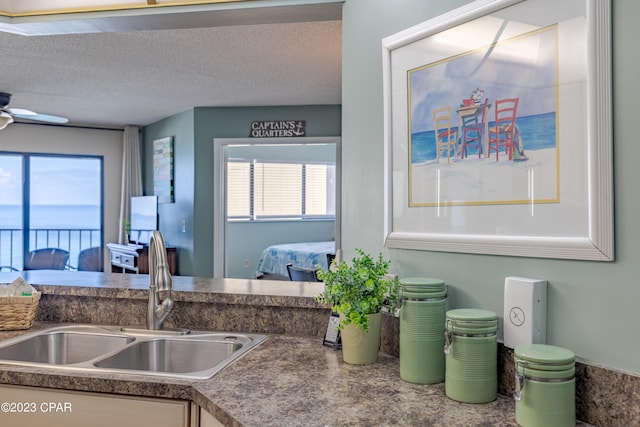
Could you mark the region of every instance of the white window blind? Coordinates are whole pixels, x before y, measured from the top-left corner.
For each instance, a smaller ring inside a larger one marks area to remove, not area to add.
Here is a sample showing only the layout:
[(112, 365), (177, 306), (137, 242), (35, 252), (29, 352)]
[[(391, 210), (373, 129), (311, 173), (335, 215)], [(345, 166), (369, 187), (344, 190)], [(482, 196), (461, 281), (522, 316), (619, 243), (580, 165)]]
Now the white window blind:
[(228, 177), (227, 182), (226, 195), (227, 217), (246, 217), (250, 215), (250, 208), (251, 202), (250, 191), (251, 179), (250, 174), (251, 172), (250, 163), (246, 162), (227, 162), (227, 173)]
[(321, 164), (307, 164), (305, 168), (305, 215), (310, 216), (335, 216), (335, 190), (336, 186), (335, 179), (335, 165)]
[(259, 220), (321, 218), (335, 217), (335, 164), (321, 164), (302, 162), (285, 162), (263, 161), (252, 159), (230, 159), (227, 163), (227, 218), (231, 220)]
[(302, 196), (301, 192), (302, 180), (302, 164), (276, 163), (266, 163), (256, 162), (254, 172), (254, 215), (257, 217), (293, 217), (302, 215)]

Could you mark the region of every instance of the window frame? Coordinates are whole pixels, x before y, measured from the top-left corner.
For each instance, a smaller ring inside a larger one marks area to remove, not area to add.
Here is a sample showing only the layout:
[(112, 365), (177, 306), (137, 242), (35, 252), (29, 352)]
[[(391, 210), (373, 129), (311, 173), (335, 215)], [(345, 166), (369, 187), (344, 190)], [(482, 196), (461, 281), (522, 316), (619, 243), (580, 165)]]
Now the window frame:
[(213, 184), (212, 188), (214, 209), (214, 222), (212, 239), (214, 243), (213, 252), (213, 278), (224, 278), (225, 270), (226, 224), (226, 184), (224, 179), (225, 171), (225, 151), (228, 146), (268, 144), (272, 145), (283, 144), (335, 144), (335, 150), (336, 173), (335, 177), (336, 181), (335, 236), (336, 251), (341, 248), (341, 168), (342, 164), (341, 153), (341, 138), (337, 136), (328, 137), (302, 137), (280, 138), (213, 138)]
[(31, 174), (32, 164), (31, 159), (36, 158), (90, 159), (99, 161), (99, 179), (100, 183), (99, 210), (99, 233), (100, 247), (104, 246), (104, 230), (105, 226), (104, 221), (105, 182), (104, 155), (80, 154), (52, 153), (40, 152), (25, 152), (6, 150), (0, 150), (0, 156), (16, 156), (21, 157), (22, 169), (22, 259), (25, 259), (29, 251), (37, 248), (31, 248), (31, 201), (31, 196), (30, 192), (31, 184)]
[[(249, 187), (248, 191), (249, 199), (249, 213), (246, 215), (236, 215), (232, 216), (228, 215), (228, 203), (225, 202), (225, 216), (227, 221), (236, 222), (255, 222), (280, 221), (336, 220), (335, 207), (333, 214), (307, 214), (307, 184), (308, 178), (307, 171), (309, 165), (319, 165), (334, 166), (334, 171), (333, 178), (335, 181), (337, 172), (336, 162), (318, 161), (313, 161), (277, 160), (257, 158), (244, 158), (234, 157), (226, 159), (226, 163), (237, 163), (249, 165)], [(257, 214), (255, 206), (256, 200), (256, 195), (255, 188), (256, 180), (255, 169), (258, 164), (276, 164), (301, 165), (300, 189), (299, 187), (301, 201), (300, 214), (275, 214), (271, 215)], [(228, 174), (225, 174), (225, 186), (228, 182)]]

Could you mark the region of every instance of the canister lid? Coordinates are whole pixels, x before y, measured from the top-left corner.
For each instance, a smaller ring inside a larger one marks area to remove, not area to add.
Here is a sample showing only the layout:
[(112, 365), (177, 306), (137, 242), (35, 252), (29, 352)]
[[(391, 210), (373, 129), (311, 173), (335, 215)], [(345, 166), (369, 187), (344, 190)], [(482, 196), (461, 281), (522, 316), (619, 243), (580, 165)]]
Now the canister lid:
[(493, 321), (499, 319), (496, 313), (488, 310), (478, 309), (465, 308), (463, 309), (455, 309), (447, 311), (446, 317), (452, 320), (461, 321)]
[(401, 297), (410, 298), (441, 298), (446, 296), (446, 286), (444, 281), (440, 279), (416, 277), (411, 277), (409, 278), (404, 278), (399, 280)]
[(575, 359), (575, 354), (570, 350), (557, 346), (542, 344), (531, 344), (529, 345), (525, 345), (517, 346), (514, 351), (515, 357), (529, 362), (533, 362), (538, 365), (538, 369), (542, 369), (541, 366), (548, 365), (565, 365), (573, 363)]
[(402, 289), (399, 295), (402, 299), (413, 300), (445, 300), (447, 295), (447, 291), (445, 290), (440, 291), (436, 292), (415, 292)]
[(519, 374), (524, 374), (524, 376), (545, 379), (553, 379), (572, 378), (575, 372), (575, 356), (573, 352), (564, 348), (545, 344), (531, 344), (525, 345), (517, 346), (514, 351), (516, 370)]
[(444, 280), (434, 278), (414, 277), (407, 278), (403, 278), (398, 281), (402, 285), (416, 286), (425, 287), (429, 287), (442, 288), (445, 284)]
[(496, 313), (491, 311), (479, 309), (468, 309), (455, 309), (447, 311), (446, 316), (446, 329), (456, 334), (476, 335), (491, 334), (495, 334), (498, 326), (498, 317)]

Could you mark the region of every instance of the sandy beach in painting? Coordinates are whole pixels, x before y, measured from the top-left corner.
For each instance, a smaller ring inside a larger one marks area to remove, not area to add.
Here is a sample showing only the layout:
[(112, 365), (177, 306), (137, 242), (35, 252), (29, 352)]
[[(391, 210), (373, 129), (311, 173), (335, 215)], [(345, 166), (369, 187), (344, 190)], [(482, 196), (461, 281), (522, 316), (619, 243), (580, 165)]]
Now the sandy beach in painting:
[(489, 158), (472, 154), (463, 160), (458, 157), (452, 158), (450, 164), (445, 157), (438, 163), (431, 161), (413, 164), (411, 170), (411, 206), (459, 205), (486, 204), (504, 204), (554, 201), (558, 199), (558, 168), (556, 148), (526, 151), (527, 160), (519, 162), (509, 161), (502, 151), (499, 161), (495, 161), (495, 153)]

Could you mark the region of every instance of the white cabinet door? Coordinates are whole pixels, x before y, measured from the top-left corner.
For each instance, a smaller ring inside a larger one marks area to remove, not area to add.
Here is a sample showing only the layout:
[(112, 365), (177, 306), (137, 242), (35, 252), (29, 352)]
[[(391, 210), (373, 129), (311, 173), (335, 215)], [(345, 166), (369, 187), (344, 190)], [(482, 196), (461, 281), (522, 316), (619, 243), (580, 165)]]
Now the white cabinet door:
[(146, 426), (163, 427), (189, 427), (190, 413), (190, 402), (178, 400), (95, 393), (88, 393), (30, 387), (0, 385), (0, 427), (87, 427), (142, 427)]

